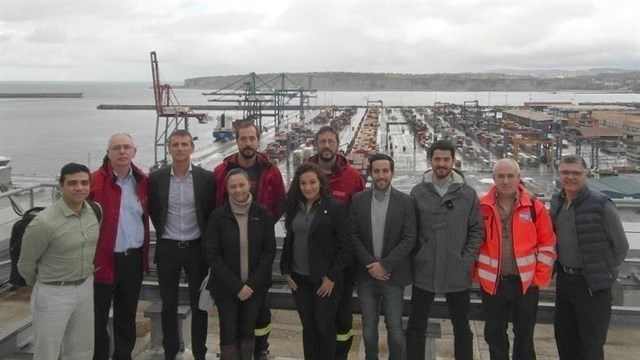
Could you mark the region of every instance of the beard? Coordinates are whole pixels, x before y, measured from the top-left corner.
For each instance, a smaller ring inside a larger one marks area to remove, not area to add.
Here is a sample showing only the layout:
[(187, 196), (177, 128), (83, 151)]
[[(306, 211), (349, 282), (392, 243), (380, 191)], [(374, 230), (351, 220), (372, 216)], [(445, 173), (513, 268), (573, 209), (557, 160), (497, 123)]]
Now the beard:
[(256, 150), (248, 147), (243, 149), (239, 152), (241, 156), (245, 159), (249, 159), (253, 158), (256, 154)]
[(323, 150), (323, 151), (319, 153), (319, 158), (324, 161), (331, 161), (334, 159), (335, 159), (336, 154), (332, 152), (333, 151), (326, 149), (328, 150)]

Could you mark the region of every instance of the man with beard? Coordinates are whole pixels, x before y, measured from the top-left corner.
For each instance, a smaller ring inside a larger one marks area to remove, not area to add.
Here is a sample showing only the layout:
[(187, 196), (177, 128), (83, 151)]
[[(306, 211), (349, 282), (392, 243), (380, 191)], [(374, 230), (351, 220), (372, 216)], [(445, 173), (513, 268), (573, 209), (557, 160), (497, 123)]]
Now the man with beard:
[[(260, 139), (260, 130), (250, 121), (243, 121), (235, 128), (235, 134), (238, 152), (226, 157), (214, 170), (214, 175), (216, 182), (216, 208), (224, 205), (228, 200), (225, 179), (230, 169), (241, 168), (248, 174), (251, 185), (252, 198), (266, 208), (273, 221), (274, 225), (283, 214), (286, 196), (285, 185), (280, 171), (276, 165), (271, 163), (266, 155), (257, 151)], [(268, 299), (268, 292), (265, 292), (265, 298), (263, 299), (255, 330), (255, 342), (254, 359), (259, 360), (268, 359), (268, 338), (271, 328), (271, 316)]]
[(416, 202), (418, 225), (417, 243), (413, 260), (414, 278), (412, 289), (411, 311), (406, 334), (407, 356), (409, 360), (424, 359), (426, 342), (425, 335), (430, 307), (437, 292), (445, 295), (453, 326), (455, 359), (473, 360), (473, 335), (470, 328), (468, 316), (470, 307), (471, 271), (478, 257), (479, 248), (484, 236), (483, 226), (480, 218), (479, 203), (475, 190), (467, 184), (462, 173), (453, 169), (456, 148), (448, 141), (440, 140), (433, 144), (429, 150), (429, 158), (432, 169), (425, 172), (422, 181), (412, 189), (411, 195)]
[(354, 195), (350, 209), (351, 218), (354, 225), (353, 240), (356, 263), (354, 276), (362, 313), (363, 338), (365, 347), (365, 360), (378, 360), (378, 324), (381, 302), (384, 310), (389, 356), (389, 360), (404, 360), (405, 335), (402, 326), (402, 317), (404, 290), (411, 282), (411, 266), (409, 258), (415, 243), (415, 202), (410, 196), (399, 191), (391, 186), (394, 170), (394, 160), (386, 154), (374, 154), (369, 159), (369, 173), (372, 179), (373, 188)]
[[(322, 126), (315, 135), (315, 141), (317, 149), (317, 154), (309, 158), (310, 162), (317, 163), (323, 170), (328, 179), (332, 197), (340, 201), (348, 207), (354, 194), (365, 189), (364, 180), (358, 171), (350, 165), (347, 159), (342, 155), (338, 154), (339, 146), (339, 135), (336, 130), (329, 126)], [(336, 320), (337, 339), (336, 352), (336, 360), (346, 360), (352, 343), (353, 333), (352, 323), (351, 300), (353, 293), (353, 287), (350, 267), (348, 267), (345, 276), (343, 291), (339, 302)]]

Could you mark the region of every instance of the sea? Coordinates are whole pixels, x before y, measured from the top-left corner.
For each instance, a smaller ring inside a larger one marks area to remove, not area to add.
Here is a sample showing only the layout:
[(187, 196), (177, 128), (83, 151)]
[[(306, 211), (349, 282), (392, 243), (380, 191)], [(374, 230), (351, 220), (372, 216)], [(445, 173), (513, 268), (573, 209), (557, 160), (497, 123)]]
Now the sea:
[[(14, 176), (55, 178), (62, 165), (71, 162), (83, 163), (93, 169), (99, 166), (106, 152), (108, 138), (111, 134), (122, 131), (131, 134), (138, 150), (134, 162), (143, 169), (147, 169), (154, 164), (154, 150), (156, 123), (156, 111), (138, 110), (97, 110), (99, 104), (153, 105), (153, 90), (150, 82), (0, 82), (0, 93), (23, 92), (82, 92), (82, 98), (44, 99), (0, 99), (0, 155), (11, 157), (12, 172)], [(612, 93), (551, 92), (520, 92), (490, 91), (480, 92), (396, 91), (347, 92), (343, 91), (317, 92), (311, 100), (311, 105), (366, 105), (368, 101), (382, 101), (384, 106), (395, 105), (417, 106), (445, 102), (459, 104), (476, 99), (481, 106), (493, 105), (522, 106), (525, 101), (559, 101), (576, 103), (591, 102), (640, 102), (640, 94)], [(207, 97), (201, 94), (211, 90), (186, 89), (175, 86), (174, 92), (180, 104), (189, 105), (207, 105)], [(193, 135), (198, 137), (196, 148), (210, 146), (213, 141), (211, 134), (216, 121), (202, 124), (192, 121), (189, 128)], [(241, 118), (241, 113), (227, 112), (227, 116)], [(221, 114), (213, 111), (208, 114), (214, 118)]]

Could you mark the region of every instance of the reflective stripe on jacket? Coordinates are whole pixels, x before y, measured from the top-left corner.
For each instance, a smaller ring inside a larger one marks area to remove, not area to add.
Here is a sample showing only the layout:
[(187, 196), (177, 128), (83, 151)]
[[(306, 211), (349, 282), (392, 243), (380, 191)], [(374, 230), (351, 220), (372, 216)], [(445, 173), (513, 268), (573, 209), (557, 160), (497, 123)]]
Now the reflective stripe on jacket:
[[(512, 214), (512, 237), (514, 254), (522, 284), (522, 292), (525, 293), (531, 284), (541, 287), (547, 287), (551, 279), (553, 271), (553, 265), (556, 258), (555, 244), (556, 240), (549, 214), (541, 202), (528, 196), (523, 186), (519, 185), (518, 189), (519, 195)], [(501, 269), (502, 233), (499, 211), (495, 203), (496, 189), (494, 185), (480, 201), (481, 210), (485, 231), (485, 237), (480, 249), (480, 254), (474, 272), (474, 276), (479, 282), (484, 291), (494, 295), (497, 291), (497, 284)]]

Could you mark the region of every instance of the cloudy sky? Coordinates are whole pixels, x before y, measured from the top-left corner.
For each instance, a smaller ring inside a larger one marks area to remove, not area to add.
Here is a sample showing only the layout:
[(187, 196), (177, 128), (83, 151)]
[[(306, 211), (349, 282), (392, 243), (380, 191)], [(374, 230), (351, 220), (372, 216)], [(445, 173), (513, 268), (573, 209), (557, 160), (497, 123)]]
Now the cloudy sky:
[(0, 81), (23, 80), (59, 80), (70, 81), (95, 80), (150, 81), (149, 51), (156, 50), (163, 80), (181, 82), (184, 78), (217, 75), (275, 72), (336, 71), (412, 73), (479, 72), (496, 69), (584, 69), (596, 67), (615, 67), (640, 71), (640, 0), (564, 1), (537, 0), (469, 1), (264, 1), (92, 1), (0, 0)]

